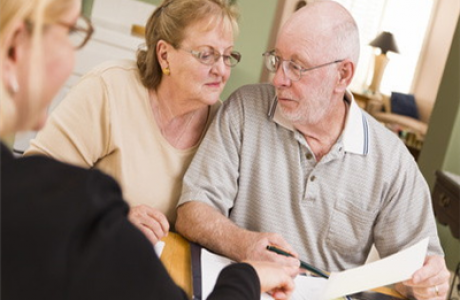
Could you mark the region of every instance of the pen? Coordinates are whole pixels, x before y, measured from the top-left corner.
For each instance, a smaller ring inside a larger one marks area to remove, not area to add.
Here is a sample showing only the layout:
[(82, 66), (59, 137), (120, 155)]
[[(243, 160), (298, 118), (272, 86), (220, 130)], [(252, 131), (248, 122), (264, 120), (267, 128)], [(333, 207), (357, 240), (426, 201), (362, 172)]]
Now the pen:
[[(301, 268), (308, 270), (324, 278), (329, 278), (329, 275), (327, 274), (323, 271), (299, 259)], [(293, 255), (285, 251), (273, 246), (268, 245), (266, 248), (268, 250), (284, 256), (293, 257)]]

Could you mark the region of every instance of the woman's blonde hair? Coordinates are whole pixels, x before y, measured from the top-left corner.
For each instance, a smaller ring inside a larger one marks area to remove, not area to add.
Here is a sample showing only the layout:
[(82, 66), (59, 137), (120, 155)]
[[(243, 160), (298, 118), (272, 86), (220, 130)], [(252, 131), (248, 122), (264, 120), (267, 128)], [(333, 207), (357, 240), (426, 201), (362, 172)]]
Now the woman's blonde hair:
[[(26, 129), (31, 122), (33, 124), (34, 114), (40, 104), (36, 101), (41, 93), (41, 89), (44, 76), (42, 67), (43, 55), (41, 52), (41, 39), (44, 25), (56, 22), (74, 4), (71, 0), (0, 0), (0, 65), (3, 65), (4, 61), (9, 53), (9, 49), (5, 49), (8, 36), (10, 36), (13, 26), (19, 22), (24, 22), (29, 30), (31, 35), (32, 45), (32, 55), (30, 61), (28, 87), (20, 87), (27, 90), (27, 104), (22, 106), (23, 111), (19, 112), (17, 106), (13, 101), (12, 97), (6, 96), (6, 88), (0, 79), (0, 88), (2, 92), (2, 98), (0, 104), (0, 135), (11, 133), (19, 128)], [(0, 67), (0, 78), (3, 78), (2, 70)]]
[(230, 0), (164, 0), (162, 4), (153, 12), (146, 25), (146, 32), (145, 36), (146, 44), (146, 49), (139, 50), (137, 54), (137, 64), (139, 69), (141, 80), (144, 86), (150, 89), (156, 89), (160, 83), (162, 78), (162, 70), (157, 58), (156, 47), (158, 41), (163, 40), (167, 42), (177, 49), (185, 37), (185, 31), (191, 25), (203, 20), (209, 20), (208, 25), (203, 29), (210, 30), (220, 22), (225, 26), (225, 30), (232, 31), (235, 36), (238, 32), (238, 27), (237, 20), (239, 16), (236, 6), (232, 4)]

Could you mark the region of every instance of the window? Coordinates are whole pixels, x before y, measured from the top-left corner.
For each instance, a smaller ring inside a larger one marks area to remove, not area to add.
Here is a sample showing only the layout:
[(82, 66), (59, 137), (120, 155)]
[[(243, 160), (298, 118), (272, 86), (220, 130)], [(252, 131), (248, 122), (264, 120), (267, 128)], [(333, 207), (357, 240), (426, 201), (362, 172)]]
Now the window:
[(355, 76), (350, 88), (355, 91), (364, 92), (371, 81), (373, 73), (374, 53), (380, 51), (368, 45), (381, 31), (390, 31), (394, 36), (400, 51), (399, 55), (388, 51), (387, 55), (390, 60), (385, 70), (379, 91), (385, 94), (389, 94), (393, 91), (405, 93), (411, 93), (412, 84), (428, 27), (434, 0), (376, 0), (372, 1), (364, 0), (334, 0), (345, 6), (352, 14), (356, 20), (360, 31), (361, 47), (361, 56)]

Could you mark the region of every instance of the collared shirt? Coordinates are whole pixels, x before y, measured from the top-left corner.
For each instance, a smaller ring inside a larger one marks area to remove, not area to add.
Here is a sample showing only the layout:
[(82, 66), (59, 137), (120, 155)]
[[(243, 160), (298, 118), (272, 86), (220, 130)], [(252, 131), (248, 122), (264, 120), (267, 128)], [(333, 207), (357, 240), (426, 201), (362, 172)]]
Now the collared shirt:
[(221, 211), (239, 226), (255, 231), (280, 233), (293, 247), (301, 258), (327, 271), (343, 270), (363, 264), (373, 243), (382, 257), (392, 254), (426, 237), (430, 237), (429, 253), (443, 254), (438, 240), (428, 187), (413, 158), (399, 138), (359, 108), (348, 92), (344, 100), (350, 103), (344, 131), (330, 151), (317, 163), (304, 137), (276, 109), (275, 89), (267, 83), (242, 87), (227, 100), (219, 111), (189, 168), (184, 179), (183, 192), (178, 205), (193, 200), (203, 201)]
[[(367, 119), (366, 117), (353, 99), (352, 93), (347, 90), (344, 100), (350, 108), (349, 108), (348, 114), (351, 116), (346, 119), (346, 125), (343, 134), (343, 145), (345, 152), (366, 155), (368, 152), (368, 137), (369, 133)], [(294, 132), (296, 131), (292, 123), (283, 116), (278, 106), (277, 98), (275, 97), (272, 102), (268, 116), (276, 123)]]

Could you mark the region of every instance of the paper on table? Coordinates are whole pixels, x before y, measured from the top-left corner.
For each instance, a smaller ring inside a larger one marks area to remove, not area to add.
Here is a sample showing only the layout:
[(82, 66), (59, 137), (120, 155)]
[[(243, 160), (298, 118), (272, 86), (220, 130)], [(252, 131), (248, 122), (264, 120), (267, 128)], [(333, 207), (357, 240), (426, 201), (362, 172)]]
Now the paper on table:
[(428, 243), (428, 237), (416, 244), (404, 250), (378, 261), (356, 268), (336, 273), (331, 273), (325, 294), (326, 299), (331, 299), (346, 295), (350, 295), (359, 292), (391, 284), (409, 279), (413, 273), (422, 267), (425, 259)]
[[(201, 251), (201, 262), (202, 284), (202, 299), (206, 299), (212, 291), (217, 280), (217, 278), (221, 270), (226, 266), (234, 262), (227, 258), (212, 253), (203, 248)], [(327, 283), (327, 280), (323, 278), (304, 276), (297, 276), (295, 280), (295, 290), (291, 298), (293, 300), (316, 300), (321, 299), (322, 296)], [(274, 300), (271, 296), (267, 294), (263, 294), (260, 300)]]
[(201, 265), (202, 287), (202, 299), (206, 299), (212, 291), (215, 284), (218, 276), (221, 270), (227, 265), (233, 262), (229, 259), (212, 253), (203, 248), (202, 247), (201, 254)]
[[(296, 287), (291, 299), (300, 300), (336, 299), (344, 296), (406, 280), (410, 278), (414, 272), (422, 267), (426, 254), (428, 243), (428, 238), (427, 238), (408, 248), (390, 256), (375, 262), (356, 268), (335, 273), (331, 273), (329, 280), (321, 278), (302, 276), (297, 276), (295, 280)], [(202, 294), (205, 300), (213, 289), (219, 273), (227, 265), (234, 262), (229, 259), (212, 253), (203, 248), (201, 252)], [(260, 299), (264, 300), (274, 299), (265, 293)]]
[(154, 245), (154, 249), (158, 257), (161, 257), (161, 255), (165, 245), (165, 242), (161, 241), (159, 241)]

